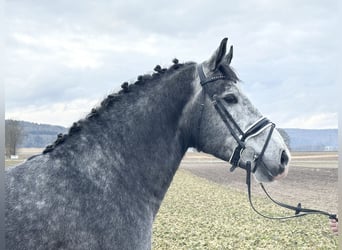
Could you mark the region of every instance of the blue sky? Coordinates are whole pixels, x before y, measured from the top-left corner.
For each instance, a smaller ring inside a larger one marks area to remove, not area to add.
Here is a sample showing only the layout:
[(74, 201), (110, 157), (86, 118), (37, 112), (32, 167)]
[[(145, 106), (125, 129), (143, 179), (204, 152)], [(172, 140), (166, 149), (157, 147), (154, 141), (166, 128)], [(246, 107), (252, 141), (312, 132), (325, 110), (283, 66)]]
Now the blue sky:
[(301, 1), (295, 0), (274, 1), (268, 0), (224, 1), (143, 1), (67, 0), (53, 1), (34, 0), (16, 1), (5, 1), (5, 14), (6, 22), (5, 43), (6, 49), (4, 74), (6, 102), (5, 109), (7, 118), (68, 126), (83, 117), (109, 93), (118, 91), (122, 81), (134, 81), (138, 75), (151, 71), (157, 63), (166, 67), (171, 64), (171, 60), (176, 57), (181, 61), (192, 61), (201, 62), (207, 59), (216, 48), (223, 37), (227, 37), (234, 48), (233, 66), (242, 81), (241, 87), (258, 109), (281, 127), (314, 128), (337, 128), (338, 98), (337, 88), (338, 40), (338, 1)]

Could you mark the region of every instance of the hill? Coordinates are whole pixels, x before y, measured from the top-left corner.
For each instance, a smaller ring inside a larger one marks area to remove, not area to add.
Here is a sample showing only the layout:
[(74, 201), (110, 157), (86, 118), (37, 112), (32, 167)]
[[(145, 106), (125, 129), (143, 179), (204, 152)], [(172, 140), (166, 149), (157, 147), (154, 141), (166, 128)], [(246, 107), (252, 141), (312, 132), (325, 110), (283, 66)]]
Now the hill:
[[(290, 141), (290, 147), (292, 151), (336, 151), (338, 148), (338, 129), (304, 129), (289, 128), (283, 129), (287, 134)], [(52, 143), (56, 140), (58, 133), (67, 133), (67, 128), (61, 126), (57, 126), (44, 124), (40, 124), (22, 121), (19, 122), (23, 128), (24, 132), (24, 137), (22, 142), (19, 147), (35, 147), (42, 148)]]
[(338, 151), (338, 129), (284, 129), (290, 138), (290, 147), (292, 151)]
[(67, 128), (61, 126), (57, 126), (45, 124), (40, 124), (23, 121), (19, 121), (20, 124), (23, 129), (23, 134), (24, 134), (22, 142), (19, 145), (19, 147), (32, 148), (42, 148), (52, 143), (56, 140), (58, 134), (61, 133), (65, 133), (67, 132)]

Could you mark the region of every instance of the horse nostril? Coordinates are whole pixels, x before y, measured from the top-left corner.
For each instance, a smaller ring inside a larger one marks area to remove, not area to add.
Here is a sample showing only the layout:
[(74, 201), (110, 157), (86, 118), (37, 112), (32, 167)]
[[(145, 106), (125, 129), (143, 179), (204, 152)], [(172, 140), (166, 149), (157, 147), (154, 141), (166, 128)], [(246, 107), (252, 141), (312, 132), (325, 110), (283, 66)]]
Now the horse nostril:
[(280, 160), (281, 166), (285, 167), (288, 163), (289, 162), (289, 158), (286, 152), (287, 151), (282, 151), (281, 158)]

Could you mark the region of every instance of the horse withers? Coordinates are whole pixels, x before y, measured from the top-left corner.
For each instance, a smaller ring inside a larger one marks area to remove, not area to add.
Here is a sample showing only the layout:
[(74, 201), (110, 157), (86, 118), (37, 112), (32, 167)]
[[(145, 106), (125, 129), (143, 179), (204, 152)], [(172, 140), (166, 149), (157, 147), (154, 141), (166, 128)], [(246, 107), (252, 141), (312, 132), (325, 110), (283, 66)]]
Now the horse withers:
[(73, 124), (68, 133), (64, 135), (59, 135), (57, 140), (40, 154), (15, 167), (6, 169), (6, 181), (5, 238), (7, 249), (151, 249), (152, 225), (164, 196), (183, 157), (189, 147), (193, 147), (236, 165), (240, 165), (247, 161), (254, 165), (254, 176), (261, 182), (268, 182), (286, 175), (290, 158), (289, 152), (282, 138), (272, 124), (261, 115), (239, 88), (238, 78), (230, 66), (233, 52), (232, 48), (226, 53), (227, 39), (223, 39), (219, 47), (209, 59), (201, 64), (191, 62), (181, 63), (176, 59), (168, 69), (157, 66), (154, 74), (139, 76), (134, 84), (123, 83), (121, 91), (107, 97), (83, 119)]

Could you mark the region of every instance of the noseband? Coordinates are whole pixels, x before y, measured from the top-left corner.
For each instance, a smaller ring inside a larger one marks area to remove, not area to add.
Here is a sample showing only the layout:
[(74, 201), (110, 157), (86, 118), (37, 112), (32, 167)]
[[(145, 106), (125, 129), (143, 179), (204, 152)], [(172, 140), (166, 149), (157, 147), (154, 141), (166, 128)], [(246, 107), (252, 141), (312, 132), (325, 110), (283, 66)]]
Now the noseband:
[[(327, 212), (313, 209), (302, 208), (299, 202), (297, 206), (293, 206), (282, 203), (273, 199), (266, 190), (262, 183), (260, 183), (261, 187), (271, 201), (282, 207), (295, 211), (295, 215), (282, 217), (273, 217), (262, 214), (253, 205), (251, 197), (251, 174), (256, 172), (258, 166), (264, 167), (270, 177), (275, 177), (275, 176), (268, 167), (264, 164), (262, 159), (273, 133), (275, 126), (271, 121), (264, 117), (257, 120), (254, 124), (244, 131), (240, 127), (229, 112), (225, 107), (221, 98), (216, 95), (210, 96), (206, 91), (206, 86), (208, 83), (223, 79), (228, 79), (225, 75), (221, 73), (218, 75), (206, 77), (203, 70), (203, 66), (201, 64), (197, 66), (197, 70), (202, 88), (202, 97), (200, 113), (198, 124), (197, 139), (198, 148), (201, 149), (199, 141), (201, 129), (201, 122), (204, 109), (205, 98), (206, 94), (210, 98), (211, 102), (227, 128), (237, 143), (229, 162), (233, 166), (229, 169), (232, 173), (238, 166), (246, 171), (246, 181), (249, 201), (252, 208), (256, 213), (267, 219), (287, 219), (299, 217), (311, 214), (319, 214), (328, 216), (331, 219), (338, 221), (336, 214), (331, 214)], [(264, 144), (260, 153), (258, 155), (253, 149), (246, 147), (245, 143), (247, 139), (259, 134), (268, 128), (269, 126), (270, 128)], [(246, 159), (241, 159), (243, 155), (251, 156)], [(248, 154), (247, 150), (251, 150), (250, 154)], [(252, 163), (254, 163), (254, 166), (252, 170)]]

